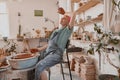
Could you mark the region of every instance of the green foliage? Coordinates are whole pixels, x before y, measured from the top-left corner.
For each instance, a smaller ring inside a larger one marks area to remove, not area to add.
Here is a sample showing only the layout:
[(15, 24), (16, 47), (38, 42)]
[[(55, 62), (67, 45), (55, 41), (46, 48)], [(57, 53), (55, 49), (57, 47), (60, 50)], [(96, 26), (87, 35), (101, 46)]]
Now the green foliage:
[(112, 0), (112, 2), (120, 11), (120, 0), (117, 4), (115, 1), (115, 0)]
[[(97, 38), (98, 43), (97, 41), (97, 43), (92, 43), (90, 46), (89, 50), (86, 52), (90, 54), (94, 54), (94, 52), (96, 52), (101, 53), (102, 51), (106, 52), (104, 51), (114, 51), (119, 52), (119, 50), (115, 49), (115, 46), (120, 43), (120, 40), (116, 38), (114, 33), (112, 32), (108, 32), (104, 31), (100, 28), (101, 27), (96, 24), (94, 24), (95, 28), (94, 26), (94, 31), (96, 32), (98, 40)], [(109, 49), (109, 45), (112, 45), (111, 49), (110, 47)], [(119, 36), (120, 36), (120, 33), (116, 34)]]
[(102, 34), (101, 29), (95, 24), (94, 23), (94, 27), (95, 25), (94, 30), (97, 31), (98, 34)]
[(12, 40), (4, 40), (5, 46), (4, 45), (5, 51), (6, 53), (10, 53), (11, 55), (12, 52), (16, 52), (16, 48), (17, 44)]
[(94, 54), (94, 48), (92, 46), (87, 52), (87, 53), (92, 54)]
[(110, 43), (115, 45), (119, 44), (119, 40), (115, 38), (116, 39), (111, 39), (110, 37), (109, 41), (109, 45)]

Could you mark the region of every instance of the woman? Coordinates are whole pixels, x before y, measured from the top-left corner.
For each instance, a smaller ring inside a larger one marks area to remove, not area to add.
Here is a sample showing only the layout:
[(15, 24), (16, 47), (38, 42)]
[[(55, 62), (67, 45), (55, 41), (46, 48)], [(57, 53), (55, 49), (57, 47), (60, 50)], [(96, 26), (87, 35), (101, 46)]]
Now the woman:
[[(43, 77), (45, 78), (45, 74), (43, 72), (45, 69), (53, 66), (61, 62), (61, 61), (63, 57), (63, 53), (65, 49), (67, 42), (69, 38), (70, 37), (73, 30), (74, 22), (76, 13), (72, 13), (74, 14), (72, 16), (70, 20), (70, 17), (68, 15), (64, 15), (63, 18), (62, 17), (60, 23), (62, 26), (62, 28), (55, 30), (52, 34), (49, 40), (48, 44), (38, 49), (38, 51), (40, 51), (46, 49), (43, 56), (41, 57), (45, 57), (41, 60), (40, 60), (36, 66), (35, 71), (35, 80), (42, 80), (42, 76)], [(58, 13), (62, 14), (63, 16), (63, 12), (59, 11), (59, 10), (58, 8)]]

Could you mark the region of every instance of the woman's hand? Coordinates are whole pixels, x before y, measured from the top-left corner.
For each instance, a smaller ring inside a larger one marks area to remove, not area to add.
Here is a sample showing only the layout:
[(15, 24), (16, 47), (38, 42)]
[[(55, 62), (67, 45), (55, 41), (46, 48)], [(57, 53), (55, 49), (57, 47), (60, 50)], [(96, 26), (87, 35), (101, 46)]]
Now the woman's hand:
[(61, 7), (58, 8), (58, 13), (62, 15), (66, 14), (65, 13), (65, 10)]
[(48, 44), (45, 45), (39, 48), (34, 48), (30, 49), (30, 52), (33, 53), (39, 52), (45, 50), (47, 48)]

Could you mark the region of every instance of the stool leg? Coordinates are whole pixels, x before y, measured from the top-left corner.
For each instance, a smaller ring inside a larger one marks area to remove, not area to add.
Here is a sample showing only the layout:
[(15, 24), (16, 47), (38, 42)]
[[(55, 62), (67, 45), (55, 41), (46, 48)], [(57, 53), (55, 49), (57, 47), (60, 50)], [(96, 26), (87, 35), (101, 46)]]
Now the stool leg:
[(51, 73), (50, 68), (47, 68), (49, 80), (50, 80)]
[(66, 53), (68, 62), (69, 74), (70, 72), (69, 76), (70, 74), (70, 79), (72, 80), (72, 76), (70, 68), (70, 64), (69, 59), (67, 51)]
[(60, 63), (61, 67), (62, 74), (63, 78), (63, 80), (65, 80), (63, 69), (62, 63)]
[(50, 80), (51, 73), (49, 69), (48, 74), (49, 72), (49, 80)]

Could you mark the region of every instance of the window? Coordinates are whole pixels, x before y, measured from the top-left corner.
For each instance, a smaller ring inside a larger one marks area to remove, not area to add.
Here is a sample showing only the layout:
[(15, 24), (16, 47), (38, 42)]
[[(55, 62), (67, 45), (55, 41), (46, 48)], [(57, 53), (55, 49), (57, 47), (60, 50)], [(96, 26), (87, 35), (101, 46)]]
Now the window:
[(9, 37), (9, 25), (8, 12), (7, 7), (5, 2), (0, 2), (0, 36), (5, 37)]

